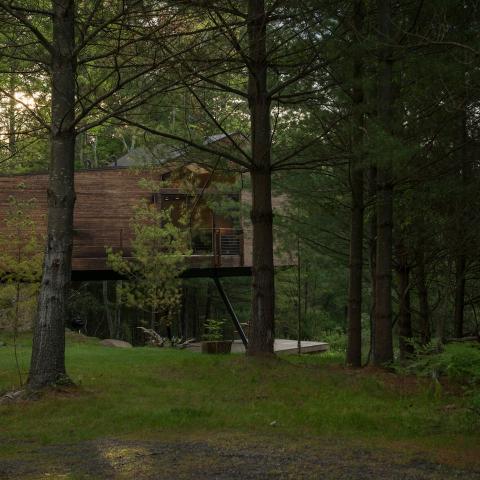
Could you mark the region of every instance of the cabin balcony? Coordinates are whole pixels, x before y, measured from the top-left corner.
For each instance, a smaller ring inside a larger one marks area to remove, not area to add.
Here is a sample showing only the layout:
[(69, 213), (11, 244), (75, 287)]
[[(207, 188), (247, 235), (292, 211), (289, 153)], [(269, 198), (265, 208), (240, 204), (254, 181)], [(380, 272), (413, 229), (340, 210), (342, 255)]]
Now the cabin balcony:
[[(188, 259), (188, 269), (202, 268), (244, 267), (244, 238), (242, 229), (224, 228), (200, 228), (192, 231), (191, 246), (192, 253)], [(131, 233), (129, 229), (120, 228), (120, 229), (107, 232), (93, 234), (92, 229), (74, 229), (74, 242), (72, 264), (72, 271), (85, 271), (110, 270), (106, 260), (106, 250), (109, 246), (114, 252), (122, 251), (124, 258), (133, 259), (131, 247)]]

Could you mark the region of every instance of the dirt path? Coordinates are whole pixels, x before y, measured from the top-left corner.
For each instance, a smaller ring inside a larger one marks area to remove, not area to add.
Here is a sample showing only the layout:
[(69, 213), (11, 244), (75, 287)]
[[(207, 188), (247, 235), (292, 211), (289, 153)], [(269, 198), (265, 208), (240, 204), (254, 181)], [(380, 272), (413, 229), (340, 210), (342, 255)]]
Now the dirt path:
[(232, 441), (217, 439), (213, 441), (140, 441), (113, 439), (104, 439), (74, 444), (40, 447), (29, 450), (24, 444), (21, 448), (22, 454), (9, 459), (0, 459), (0, 476), (1, 480), (20, 479), (24, 480), (43, 479), (70, 479), (74, 480), (109, 479), (167, 480), (186, 479), (206, 480), (215, 479), (263, 480), (270, 479), (372, 480), (444, 480), (449, 479), (480, 480), (480, 470), (463, 470), (431, 462), (420, 456), (394, 454), (390, 451), (346, 448), (340, 444), (327, 444), (320, 446), (284, 446), (276, 440), (274, 446), (254, 440)]

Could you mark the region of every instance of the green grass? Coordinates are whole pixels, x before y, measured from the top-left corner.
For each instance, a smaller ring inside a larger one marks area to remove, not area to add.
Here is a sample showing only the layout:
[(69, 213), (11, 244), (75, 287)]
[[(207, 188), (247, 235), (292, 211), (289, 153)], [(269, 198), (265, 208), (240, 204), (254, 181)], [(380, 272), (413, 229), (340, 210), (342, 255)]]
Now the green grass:
[[(80, 341), (72, 335), (67, 344), (67, 368), (70, 375), (80, 388), (73, 393), (50, 393), (38, 401), (0, 406), (0, 440), (7, 438), (18, 444), (26, 441), (38, 444), (73, 442), (101, 437), (122, 436), (141, 438), (163, 434), (213, 434), (217, 433), (282, 435), (293, 438), (334, 437), (381, 445), (392, 442), (452, 449), (479, 444), (478, 423), (465, 407), (464, 398), (443, 392), (440, 396), (426, 385), (415, 389), (402, 387), (393, 374), (354, 372), (342, 368), (336, 355), (290, 356), (268, 361), (253, 360), (242, 355), (211, 356), (185, 351), (149, 348), (117, 349), (100, 346), (96, 340)], [(12, 347), (0, 347), (0, 390), (8, 390), (18, 384)], [(27, 370), (30, 347), (27, 339), (21, 338), (19, 351), (21, 365)]]

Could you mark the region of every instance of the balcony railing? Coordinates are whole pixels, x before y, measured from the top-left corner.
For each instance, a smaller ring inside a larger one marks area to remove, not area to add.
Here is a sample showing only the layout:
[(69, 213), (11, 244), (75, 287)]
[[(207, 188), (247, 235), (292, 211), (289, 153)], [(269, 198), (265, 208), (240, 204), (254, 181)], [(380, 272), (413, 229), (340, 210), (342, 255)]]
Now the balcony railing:
[(242, 230), (227, 228), (218, 228), (214, 229), (196, 229), (192, 234), (192, 249), (194, 254), (201, 255), (211, 255), (215, 258), (223, 256), (239, 256), (243, 257), (243, 234)]
[[(192, 230), (191, 246), (193, 255), (212, 257), (214, 267), (222, 265), (222, 257), (226, 256), (229, 257), (236, 256), (240, 257), (239, 262), (243, 266), (243, 231), (239, 229), (225, 228), (203, 228)], [(131, 234), (129, 230), (120, 228), (118, 230), (106, 232), (99, 232), (92, 229), (74, 229), (74, 249), (73, 254), (74, 258), (106, 258), (106, 247), (110, 247), (114, 251), (123, 251), (124, 256), (129, 257), (132, 255), (130, 242), (131, 242)]]

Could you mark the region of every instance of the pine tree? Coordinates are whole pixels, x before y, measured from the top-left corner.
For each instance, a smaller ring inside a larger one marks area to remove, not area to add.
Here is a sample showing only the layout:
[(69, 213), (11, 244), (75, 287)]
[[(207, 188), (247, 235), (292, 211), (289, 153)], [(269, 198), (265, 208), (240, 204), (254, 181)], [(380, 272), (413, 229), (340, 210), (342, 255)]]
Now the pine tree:
[(159, 208), (157, 204), (143, 201), (135, 207), (131, 222), (132, 237), (130, 258), (125, 258), (123, 252), (114, 252), (110, 247), (107, 251), (108, 262), (114, 270), (126, 278), (118, 288), (118, 295), (122, 302), (128, 306), (135, 307), (147, 312), (151, 315), (150, 328), (155, 329), (158, 317), (163, 318), (168, 323), (181, 304), (181, 281), (180, 276), (187, 266), (187, 258), (191, 254), (188, 224), (188, 218), (185, 214), (178, 220), (174, 222), (172, 218), (172, 207), (165, 209)]

